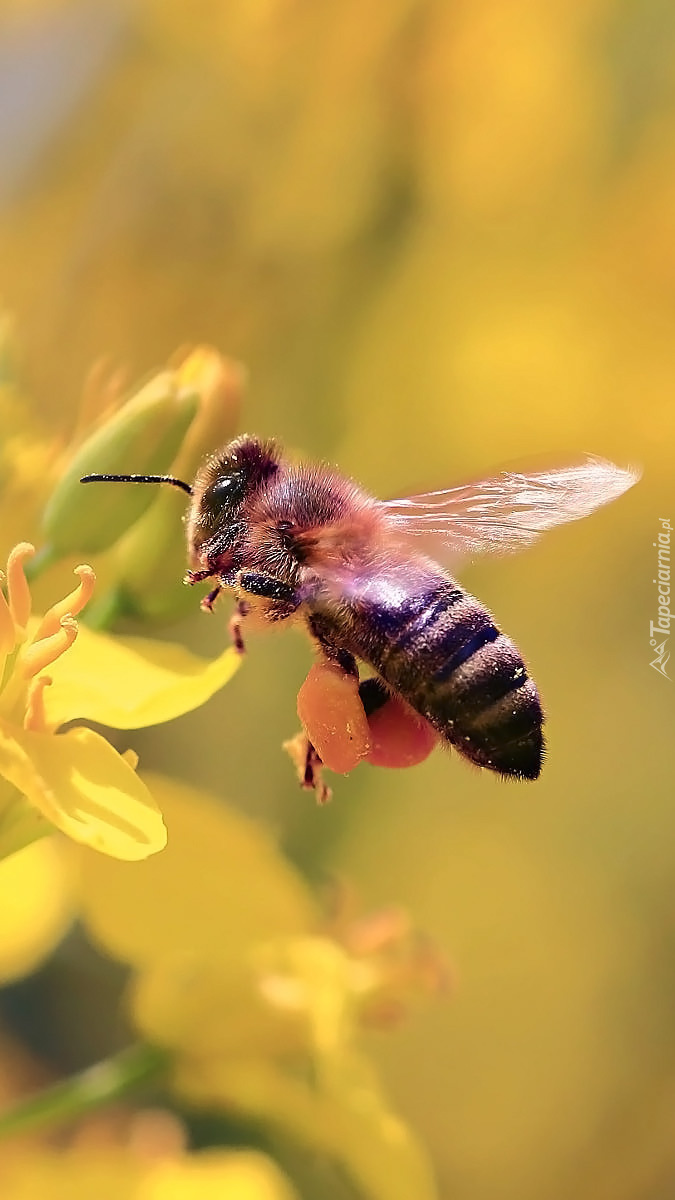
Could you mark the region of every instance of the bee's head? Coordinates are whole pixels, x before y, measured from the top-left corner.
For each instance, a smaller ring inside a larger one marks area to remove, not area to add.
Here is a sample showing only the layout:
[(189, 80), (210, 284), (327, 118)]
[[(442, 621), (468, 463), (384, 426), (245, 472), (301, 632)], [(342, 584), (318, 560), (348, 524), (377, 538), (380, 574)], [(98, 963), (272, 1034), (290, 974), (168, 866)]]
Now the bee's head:
[(192, 501), (187, 524), (187, 539), (190, 564), (193, 568), (217, 572), (218, 560), (225, 555), (229, 559), (245, 531), (248, 504), (264, 484), (277, 473), (279, 462), (279, 450), (273, 442), (265, 442), (248, 435), (242, 435), (209, 458), (195, 480), (192, 491)]

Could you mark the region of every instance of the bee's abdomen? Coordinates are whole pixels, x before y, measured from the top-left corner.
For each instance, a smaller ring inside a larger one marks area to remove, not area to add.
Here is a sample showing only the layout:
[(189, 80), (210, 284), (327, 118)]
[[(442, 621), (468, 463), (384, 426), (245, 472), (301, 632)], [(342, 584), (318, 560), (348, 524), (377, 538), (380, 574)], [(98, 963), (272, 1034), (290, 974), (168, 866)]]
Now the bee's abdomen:
[(542, 710), (538, 692), (515, 645), (497, 628), (487, 610), (480, 603), (449, 580), (428, 595), (426, 603), (418, 602), (415, 610), (404, 613), (395, 625), (389, 616), (390, 624), (379, 662), (372, 663), (388, 683), (395, 689), (465, 756), (477, 764), (509, 776), (532, 779), (539, 775), (543, 755)]

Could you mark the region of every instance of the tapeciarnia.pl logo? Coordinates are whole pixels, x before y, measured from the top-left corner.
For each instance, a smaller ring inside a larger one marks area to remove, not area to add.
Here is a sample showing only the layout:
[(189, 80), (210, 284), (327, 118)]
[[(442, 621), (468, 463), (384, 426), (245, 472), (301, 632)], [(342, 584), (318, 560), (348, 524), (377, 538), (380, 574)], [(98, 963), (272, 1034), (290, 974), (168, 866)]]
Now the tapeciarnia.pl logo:
[(656, 651), (656, 655), (649, 665), (666, 678), (670, 679), (666, 669), (671, 653), (666, 649), (669, 638), (672, 615), (670, 608), (671, 598), (671, 540), (672, 526), (669, 518), (659, 518), (661, 529), (658, 535), (658, 541), (653, 544), (657, 551), (657, 578), (652, 581), (658, 586), (658, 621), (650, 621), (650, 646)]

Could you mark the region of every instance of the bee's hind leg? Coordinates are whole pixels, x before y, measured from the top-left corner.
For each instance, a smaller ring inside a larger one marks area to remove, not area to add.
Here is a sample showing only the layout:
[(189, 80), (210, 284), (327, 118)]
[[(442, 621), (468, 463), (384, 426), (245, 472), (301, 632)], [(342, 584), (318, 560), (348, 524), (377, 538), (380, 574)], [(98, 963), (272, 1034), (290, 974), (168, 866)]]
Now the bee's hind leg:
[(300, 785), (303, 789), (314, 792), (318, 804), (325, 805), (332, 797), (331, 789), (325, 783), (323, 777), (323, 762), (318, 752), (305, 732), (301, 730), (296, 736), (283, 743), (283, 748), (289, 755), (295, 767)]
[(308, 738), (306, 738), (306, 750), (304, 772), (302, 787), (315, 792), (318, 805), (326, 804), (331, 798), (332, 793), (323, 780), (323, 762), (316, 749)]
[(336, 646), (333, 642), (328, 632), (324, 629), (322, 620), (318, 615), (312, 615), (308, 622), (310, 634), (317, 641), (326, 661), (339, 666), (344, 673), (359, 679), (359, 672), (355, 657), (349, 652)]

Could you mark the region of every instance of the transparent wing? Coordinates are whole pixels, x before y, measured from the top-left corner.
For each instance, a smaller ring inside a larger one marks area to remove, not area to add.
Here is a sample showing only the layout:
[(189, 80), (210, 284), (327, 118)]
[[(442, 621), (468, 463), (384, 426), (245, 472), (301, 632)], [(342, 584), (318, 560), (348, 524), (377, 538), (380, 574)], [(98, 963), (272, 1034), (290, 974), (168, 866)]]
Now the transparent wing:
[(531, 544), (545, 531), (561, 524), (582, 518), (621, 495), (640, 478), (640, 471), (621, 468), (610, 462), (596, 457), (588, 457), (585, 462), (574, 466), (531, 474), (506, 472), (482, 482), (381, 503), (390, 526), (404, 534), (430, 538), (437, 551), (440, 543), (446, 554), (467, 555), (514, 552)]

